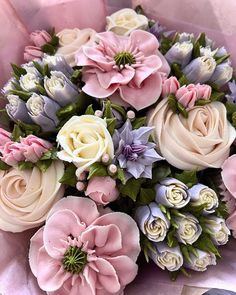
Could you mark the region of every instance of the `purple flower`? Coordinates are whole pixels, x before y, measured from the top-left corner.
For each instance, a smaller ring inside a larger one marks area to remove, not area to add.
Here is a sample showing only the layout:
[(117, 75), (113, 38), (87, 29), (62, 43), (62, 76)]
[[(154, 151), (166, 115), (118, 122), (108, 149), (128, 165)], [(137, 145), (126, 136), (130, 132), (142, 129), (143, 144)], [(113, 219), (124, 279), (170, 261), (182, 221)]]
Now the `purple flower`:
[(113, 137), (114, 146), (115, 150), (115, 158), (118, 162), (121, 168), (125, 169), (127, 179), (133, 176), (137, 179), (141, 177), (152, 178), (152, 164), (157, 161), (164, 160), (155, 150), (155, 144), (148, 141), (153, 128), (147, 127), (142, 127), (138, 129), (132, 130), (132, 125), (128, 119), (125, 124), (119, 130), (115, 130)]
[(33, 93), (33, 94), (29, 99), (26, 104), (28, 111), (29, 116), (30, 116), (34, 123), (40, 126), (41, 127), (43, 132), (47, 132), (54, 131), (59, 121), (56, 115), (56, 113), (60, 108), (60, 107), (56, 102), (45, 96), (39, 95), (35, 93)]
[(226, 96), (226, 97), (229, 102), (236, 103), (236, 81), (231, 81), (233, 82), (229, 82), (228, 85), (229, 89), (231, 93), (227, 95)]
[(66, 61), (64, 57), (60, 55), (50, 56), (45, 54), (43, 59), (42, 61), (44, 65), (48, 64), (49, 70), (52, 71), (58, 71), (64, 73), (68, 78), (72, 74), (73, 70)]
[(32, 121), (28, 113), (25, 102), (22, 100), (16, 95), (9, 95), (8, 94), (7, 99), (9, 103), (6, 105), (6, 109), (7, 113), (12, 120), (16, 122), (18, 120), (19, 120), (26, 123), (32, 123)]
[(168, 37), (174, 33), (174, 31), (166, 31), (166, 28), (162, 26), (161, 26), (159, 22), (155, 22), (155, 24), (151, 26), (148, 30), (151, 34), (152, 33), (158, 40), (160, 39), (162, 34), (166, 37)]

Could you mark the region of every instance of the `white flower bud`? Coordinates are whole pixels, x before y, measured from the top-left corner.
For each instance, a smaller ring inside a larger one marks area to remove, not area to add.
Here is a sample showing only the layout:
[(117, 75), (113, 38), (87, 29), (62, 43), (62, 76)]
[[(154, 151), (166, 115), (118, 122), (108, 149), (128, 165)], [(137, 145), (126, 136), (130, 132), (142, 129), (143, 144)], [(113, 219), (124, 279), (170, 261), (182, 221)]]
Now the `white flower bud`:
[(41, 79), (40, 78), (37, 74), (30, 72), (29, 72), (26, 74), (21, 76), (19, 82), (22, 89), (26, 91), (33, 92), (37, 90), (37, 84), (39, 84)]
[(190, 258), (192, 262), (191, 264), (190, 261), (184, 261), (184, 266), (187, 268), (197, 271), (202, 271), (200, 272), (206, 271), (208, 266), (212, 265), (216, 265), (216, 258), (214, 254), (205, 252), (198, 249), (196, 249), (198, 256), (199, 257), (197, 257), (192, 254), (190, 254)]
[(205, 221), (205, 223), (204, 223), (208, 229), (212, 232), (211, 238), (212, 240), (215, 245), (224, 245), (228, 242), (230, 233), (230, 231), (226, 225), (225, 220), (221, 218), (219, 218), (215, 216), (209, 216)]

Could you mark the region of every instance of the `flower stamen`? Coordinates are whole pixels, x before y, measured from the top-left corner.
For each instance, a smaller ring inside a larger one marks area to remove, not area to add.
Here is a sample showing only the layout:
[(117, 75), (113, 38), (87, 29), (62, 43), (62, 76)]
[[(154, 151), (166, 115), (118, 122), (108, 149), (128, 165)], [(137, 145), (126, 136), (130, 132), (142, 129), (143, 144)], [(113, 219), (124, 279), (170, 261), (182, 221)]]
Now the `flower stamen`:
[(124, 66), (128, 64), (129, 65), (135, 64), (136, 62), (135, 57), (130, 53), (126, 51), (122, 51), (122, 52), (117, 53), (114, 57), (115, 62), (117, 66)]
[(76, 246), (70, 246), (65, 253), (64, 256), (62, 263), (65, 271), (69, 272), (73, 274), (78, 274), (83, 271), (84, 268), (87, 263), (87, 253), (81, 250), (83, 249)]

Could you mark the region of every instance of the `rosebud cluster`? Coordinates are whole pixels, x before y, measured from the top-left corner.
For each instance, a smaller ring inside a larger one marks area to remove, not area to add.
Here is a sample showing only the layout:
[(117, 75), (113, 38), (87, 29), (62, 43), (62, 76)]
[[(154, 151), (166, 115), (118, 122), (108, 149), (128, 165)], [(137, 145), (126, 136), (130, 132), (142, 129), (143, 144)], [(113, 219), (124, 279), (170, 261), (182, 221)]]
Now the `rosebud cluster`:
[(151, 250), (146, 254), (161, 268), (166, 269), (171, 272), (177, 271), (183, 267), (197, 271), (205, 271), (209, 265), (215, 265), (218, 254), (217, 246), (227, 244), (230, 233), (223, 218), (217, 216), (217, 209), (219, 205), (219, 201), (216, 192), (207, 186), (202, 184), (196, 184), (190, 188), (182, 182), (174, 178), (166, 178), (155, 185), (155, 201), (148, 205), (137, 207), (135, 214), (135, 219), (138, 224), (140, 229), (149, 241)]
[(78, 97), (79, 93), (78, 87), (72, 83), (71, 78), (73, 71), (62, 56), (53, 56), (45, 55), (42, 60), (27, 63), (20, 66), (13, 65), (14, 78), (10, 79), (3, 89), (3, 92), (8, 102), (6, 106), (6, 110), (10, 118), (15, 122), (21, 121), (28, 124), (35, 124), (41, 127), (42, 132), (51, 132), (55, 130), (59, 122), (57, 115), (57, 112), (62, 108), (71, 103), (75, 102)]

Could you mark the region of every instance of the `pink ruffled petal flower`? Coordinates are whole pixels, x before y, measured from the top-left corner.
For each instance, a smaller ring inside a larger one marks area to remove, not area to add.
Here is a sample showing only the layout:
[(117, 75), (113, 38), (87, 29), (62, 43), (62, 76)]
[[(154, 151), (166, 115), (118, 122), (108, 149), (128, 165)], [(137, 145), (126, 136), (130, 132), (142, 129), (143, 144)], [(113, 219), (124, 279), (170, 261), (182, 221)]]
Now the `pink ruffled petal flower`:
[(44, 45), (50, 41), (51, 41), (51, 37), (49, 33), (47, 31), (43, 30), (39, 31), (41, 30), (37, 30), (35, 31), (30, 34), (30, 38), (32, 42), (33, 42), (36, 47), (40, 47)]
[(112, 295), (119, 295), (123, 293), (124, 287), (134, 279), (137, 273), (137, 266), (135, 262), (140, 251), (139, 240), (139, 232), (136, 224), (131, 217), (123, 213), (105, 212), (101, 215), (98, 211), (95, 203), (89, 199), (78, 197), (68, 197), (59, 201), (51, 210), (46, 221), (45, 227), (41, 228), (31, 239), (31, 243), (29, 256), (31, 269), (36, 277), (41, 288), (51, 295)]
[(180, 84), (176, 77), (172, 76), (170, 78), (166, 79), (163, 80), (162, 95), (164, 97), (168, 96), (170, 94), (175, 94), (178, 89), (180, 88)]
[(50, 149), (52, 148), (52, 144), (47, 141), (37, 137), (33, 135), (30, 135), (25, 138), (22, 138), (21, 141), (22, 146), (23, 144), (24, 149), (24, 153), (23, 153), (26, 160), (32, 162), (32, 163), (36, 163), (42, 156), (42, 155)]
[(97, 203), (100, 204), (106, 205), (111, 202), (116, 200), (119, 196), (119, 192), (116, 186), (116, 181), (112, 178), (108, 176), (106, 177), (94, 177), (90, 179), (88, 183), (87, 190), (85, 191), (85, 195), (88, 196)]
[(159, 44), (156, 38), (150, 33), (140, 30), (135, 30), (128, 36), (119, 36), (111, 32), (104, 32), (97, 35), (99, 43), (94, 43), (92, 47), (88, 47), (84, 46), (77, 55), (77, 65), (84, 66), (83, 71), (83, 80), (85, 84), (83, 91), (92, 96), (100, 98), (104, 98), (112, 95), (118, 93), (122, 100), (138, 110), (148, 107), (157, 101), (160, 96), (162, 89), (162, 78), (168, 76), (170, 69), (166, 60), (158, 50)]
[(31, 61), (39, 59), (43, 56), (43, 52), (40, 47), (34, 46), (27, 46), (25, 47), (24, 56), (24, 60), (28, 62)]
[(15, 166), (19, 163), (18, 162), (25, 160), (24, 153), (24, 148), (22, 144), (21, 143), (9, 141), (10, 142), (6, 142), (3, 148), (1, 151), (2, 156), (0, 158), (1, 160), (10, 166)]
[(227, 189), (236, 200), (236, 168), (235, 170), (236, 164), (236, 155), (232, 155), (234, 156), (229, 157), (224, 163), (222, 167), (222, 176), (223, 182)]

